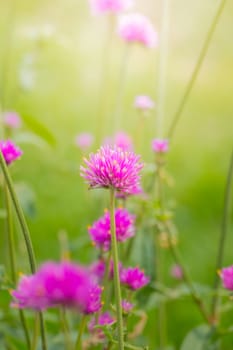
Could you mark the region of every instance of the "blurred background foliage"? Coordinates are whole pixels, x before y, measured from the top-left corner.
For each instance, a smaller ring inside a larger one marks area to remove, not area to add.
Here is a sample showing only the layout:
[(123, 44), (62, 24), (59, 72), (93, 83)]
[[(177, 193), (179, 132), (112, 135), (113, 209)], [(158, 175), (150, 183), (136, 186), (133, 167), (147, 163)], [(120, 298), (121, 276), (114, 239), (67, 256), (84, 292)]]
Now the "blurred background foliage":
[[(103, 208), (108, 204), (102, 192), (88, 191), (79, 175), (79, 167), (82, 162), (82, 155), (74, 143), (75, 135), (86, 130), (96, 136), (94, 151), (105, 137), (114, 133), (112, 125), (112, 112), (114, 108), (124, 45), (114, 33), (110, 45), (111, 52), (105, 49), (111, 23), (107, 16), (91, 17), (88, 0), (0, 0), (0, 98), (2, 110), (16, 110), (24, 120), (22, 134), (15, 135), (24, 151), (23, 157), (11, 170), (17, 184), (21, 199), (24, 203), (38, 261), (59, 258), (58, 234), (65, 229), (71, 241), (73, 257), (81, 261), (89, 262), (93, 260), (91, 247), (87, 236), (86, 227), (103, 212)], [(168, 168), (175, 180), (170, 195), (176, 206), (176, 223), (178, 228), (180, 248), (194, 280), (204, 284), (212, 283), (215, 273), (215, 264), (222, 214), (224, 189), (233, 140), (232, 65), (233, 60), (232, 23), (233, 3), (228, 1), (194, 88), (175, 132), (168, 157)], [(171, 3), (170, 18), (169, 53), (166, 79), (165, 136), (195, 63), (218, 1), (209, 0), (203, 1), (178, 0)], [(150, 142), (156, 135), (156, 110), (145, 121), (141, 145), (138, 144), (139, 118), (133, 107), (134, 95), (147, 94), (156, 100), (158, 67), (158, 49), (147, 50), (136, 46), (130, 49), (125, 80), (125, 88), (120, 129), (129, 133), (134, 139), (136, 152), (141, 153), (145, 162), (153, 161)], [(170, 314), (168, 328), (174, 343), (179, 345), (186, 332), (200, 321), (199, 314), (189, 301), (185, 299), (167, 304)], [(157, 29), (160, 25), (161, 1), (137, 0), (136, 10), (149, 15)], [(233, 264), (232, 246), (233, 238), (232, 232), (228, 235), (224, 265)], [(153, 349), (155, 322), (151, 316), (145, 335), (150, 335), (150, 343)], [(164, 268), (168, 283), (174, 283), (169, 276), (169, 253)], [(105, 114), (103, 125), (99, 125), (100, 102), (104, 106)], [(108, 79), (104, 94), (101, 87), (104, 70)], [(26, 132), (29, 128), (34, 132), (29, 137)], [(227, 339), (230, 345), (233, 339)], [(231, 224), (233, 216), (231, 210)]]

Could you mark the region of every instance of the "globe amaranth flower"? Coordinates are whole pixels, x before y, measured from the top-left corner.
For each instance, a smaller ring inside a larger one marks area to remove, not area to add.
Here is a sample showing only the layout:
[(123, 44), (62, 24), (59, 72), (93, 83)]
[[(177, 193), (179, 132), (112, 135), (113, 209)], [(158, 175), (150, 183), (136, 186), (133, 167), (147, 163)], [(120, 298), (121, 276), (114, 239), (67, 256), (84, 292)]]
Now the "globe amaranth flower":
[(101, 297), (102, 293), (102, 289), (99, 285), (95, 284), (94, 284), (90, 286), (90, 287), (87, 294), (88, 296), (86, 305), (83, 311), (86, 314), (92, 314), (100, 310), (102, 306)]
[(87, 312), (95, 309), (97, 304), (94, 300), (93, 294), (96, 292), (99, 299), (99, 293), (98, 286), (93, 284), (93, 282), (87, 270), (80, 266), (69, 262), (53, 263), (55, 262), (48, 262), (41, 266), (41, 267), (34, 275), (28, 276), (23, 276), (20, 280), (17, 289), (11, 292), (14, 299), (12, 305), (21, 308), (28, 308), (36, 310), (41, 310), (50, 307), (55, 307), (59, 306), (75, 308), (82, 312)]
[(112, 325), (115, 321), (115, 319), (111, 316), (109, 312), (104, 312), (98, 316), (98, 318), (96, 321), (96, 317), (92, 318), (89, 323), (88, 325), (88, 329), (90, 333), (94, 334), (100, 339), (104, 339), (105, 337), (104, 333), (101, 329), (94, 327), (97, 326), (103, 326)]
[(169, 147), (169, 141), (166, 139), (153, 139), (152, 142), (152, 150), (157, 153), (166, 153), (168, 151)]
[(144, 271), (139, 269), (138, 267), (128, 267), (130, 268), (125, 268), (121, 270), (120, 277), (121, 283), (125, 285), (130, 289), (132, 290), (136, 290), (141, 288), (145, 286), (145, 285), (149, 283), (149, 277), (145, 275)]
[(147, 47), (151, 48), (157, 46), (158, 38), (157, 33), (154, 28), (150, 20), (145, 16), (139, 13), (133, 13), (129, 14), (120, 16), (118, 26), (118, 33), (120, 37), (124, 40), (129, 43), (139, 43)]
[(77, 147), (81, 149), (83, 151), (88, 150), (86, 149), (90, 148), (93, 143), (94, 139), (93, 135), (89, 133), (82, 133), (78, 135), (77, 135), (75, 139), (75, 143)]
[(5, 140), (0, 141), (0, 150), (2, 153), (4, 158), (7, 165), (9, 165), (17, 159), (23, 154), (22, 150), (18, 147), (10, 140)]
[(103, 280), (105, 273), (105, 264), (106, 266), (104, 259), (100, 259), (91, 264), (90, 268), (89, 266), (89, 271), (92, 276), (93, 276), (93, 280), (97, 282), (101, 282)]
[(138, 95), (140, 96), (136, 96), (134, 103), (135, 108), (142, 111), (147, 111), (153, 109), (155, 107), (155, 103), (149, 96), (143, 95)]
[(128, 9), (133, 5), (134, 1), (132, 0), (89, 0), (92, 14), (96, 15), (106, 13), (118, 13)]
[(128, 301), (124, 299), (122, 301), (122, 309), (124, 314), (129, 314), (132, 310), (134, 306), (133, 304)]
[(21, 126), (21, 119), (19, 115), (15, 112), (11, 111), (9, 111), (4, 113), (3, 114), (3, 121), (6, 126), (13, 129), (18, 128)]
[(183, 270), (181, 266), (177, 264), (173, 264), (175, 265), (172, 265), (171, 270), (170, 272), (172, 277), (178, 280), (181, 280), (183, 277)]
[(118, 191), (126, 193), (132, 193), (134, 189), (140, 186), (140, 171), (144, 165), (140, 161), (140, 157), (133, 152), (124, 151), (118, 147), (111, 147), (107, 145), (102, 147), (95, 154), (91, 153), (88, 161), (85, 157), (84, 159), (85, 165), (86, 163), (86, 168), (82, 166), (80, 168), (81, 172), (81, 176), (85, 179), (91, 188), (112, 188)]
[[(111, 243), (111, 225), (110, 214), (108, 210), (106, 210), (104, 215), (99, 219), (93, 223), (94, 224), (87, 229), (90, 235), (92, 240), (96, 246), (104, 249), (105, 250), (109, 250)], [(126, 209), (119, 208), (115, 210), (115, 217), (116, 235), (117, 241), (121, 242), (126, 240), (134, 235), (135, 231), (134, 223), (135, 221), (135, 216), (129, 213)]]
[(230, 267), (223, 268), (219, 273), (221, 279), (224, 287), (225, 288), (229, 290), (233, 291), (233, 266), (228, 266)]

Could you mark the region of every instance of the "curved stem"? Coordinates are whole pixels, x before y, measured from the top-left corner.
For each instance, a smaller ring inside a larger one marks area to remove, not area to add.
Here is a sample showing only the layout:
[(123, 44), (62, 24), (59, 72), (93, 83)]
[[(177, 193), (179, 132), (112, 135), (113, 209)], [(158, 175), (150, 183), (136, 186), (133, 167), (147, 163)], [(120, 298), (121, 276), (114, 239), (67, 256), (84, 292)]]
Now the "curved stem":
[[(232, 152), (230, 160), (229, 168), (226, 183), (224, 198), (223, 214), (221, 227), (221, 231), (219, 243), (218, 248), (219, 246), (216, 264), (216, 271), (217, 271), (222, 268), (225, 244), (228, 226), (229, 211), (230, 207), (231, 195), (232, 186), (233, 170), (233, 152)], [(220, 281), (220, 280), (216, 273), (213, 288), (216, 292), (213, 297), (211, 308), (212, 318), (213, 318), (213, 322), (217, 322), (217, 315), (219, 299), (219, 293), (218, 293)]]
[(183, 96), (175, 114), (174, 114), (170, 128), (168, 132), (168, 138), (171, 138), (173, 135), (178, 122), (183, 111), (185, 105), (188, 99), (199, 72), (205, 57), (208, 49), (215, 30), (226, 3), (226, 0), (221, 0), (218, 8), (216, 14), (215, 14), (209, 29), (206, 37), (195, 66), (190, 79), (188, 83)]
[(80, 326), (77, 339), (75, 345), (74, 350), (82, 350), (82, 336), (86, 326), (86, 321), (87, 319), (86, 315), (83, 315), (80, 325)]
[(113, 188), (110, 188), (110, 209), (111, 231), (111, 244), (113, 260), (114, 268), (114, 284), (116, 303), (117, 321), (118, 343), (118, 349), (120, 350), (124, 350), (124, 333), (123, 324), (122, 307), (121, 290), (120, 286), (119, 267), (118, 251), (116, 235), (115, 214), (115, 192)]

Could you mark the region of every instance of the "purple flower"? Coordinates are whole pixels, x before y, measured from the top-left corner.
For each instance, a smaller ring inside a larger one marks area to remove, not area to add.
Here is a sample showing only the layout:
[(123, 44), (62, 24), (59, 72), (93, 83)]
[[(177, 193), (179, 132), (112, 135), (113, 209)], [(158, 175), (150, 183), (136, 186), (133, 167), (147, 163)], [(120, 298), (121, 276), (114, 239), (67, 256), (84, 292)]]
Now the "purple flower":
[(224, 268), (220, 271), (220, 277), (222, 281), (224, 288), (228, 289), (229, 290), (233, 291), (233, 266), (228, 267)]
[(99, 315), (97, 321), (95, 317), (91, 319), (88, 325), (88, 329), (90, 333), (94, 334), (100, 339), (104, 339), (105, 337), (104, 332), (100, 329), (94, 327), (98, 325), (101, 326), (105, 326), (113, 324), (115, 321), (115, 319), (111, 316), (109, 312), (105, 312)]
[(130, 313), (132, 310), (134, 306), (133, 304), (126, 300), (122, 300), (122, 305), (123, 313), (126, 314)]
[(145, 286), (145, 285), (149, 283), (149, 277), (145, 275), (143, 270), (141, 270), (137, 267), (133, 268), (134, 267), (128, 267), (130, 268), (122, 269), (122, 270), (120, 274), (120, 279), (122, 283), (123, 284), (127, 286), (128, 288), (132, 290), (136, 290), (141, 288)]
[(107, 145), (102, 147), (94, 154), (90, 154), (89, 160), (85, 159), (84, 160), (87, 167), (80, 166), (81, 176), (85, 179), (91, 188), (113, 188), (118, 191), (126, 193), (131, 193), (135, 188), (139, 187), (140, 177), (139, 173), (143, 166), (143, 164), (139, 162), (140, 156), (136, 155), (132, 152), (126, 152), (115, 146), (113, 148)]
[(140, 95), (135, 98), (134, 105), (137, 109), (144, 111), (150, 110), (154, 108), (155, 107), (155, 103), (154, 102), (149, 96), (144, 95)]
[(114, 143), (115, 145), (124, 151), (132, 151), (133, 149), (133, 145), (132, 140), (130, 136), (124, 132), (119, 132), (115, 134)]
[(89, 268), (90, 273), (95, 281), (100, 282), (103, 280), (105, 272), (105, 261), (102, 259), (100, 259), (92, 264)]
[(3, 121), (6, 126), (13, 129), (14, 128), (19, 128), (21, 125), (21, 119), (19, 115), (15, 112), (11, 111), (7, 112), (6, 111), (3, 115)]
[(139, 13), (133, 13), (126, 15), (122, 15), (119, 20), (118, 27), (118, 33), (120, 37), (129, 43), (139, 43), (147, 47), (151, 48), (156, 46), (158, 41), (157, 33), (149, 19), (145, 16)]
[(102, 289), (99, 285), (95, 284), (94, 284), (90, 286), (90, 287), (87, 294), (88, 296), (86, 305), (83, 312), (86, 314), (91, 314), (96, 312), (100, 310), (102, 306), (101, 297), (102, 291)]
[(0, 141), (0, 150), (2, 153), (4, 158), (7, 165), (9, 165), (17, 159), (23, 154), (22, 150), (18, 147), (10, 140), (2, 141), (4, 140)]
[(155, 151), (157, 153), (166, 153), (168, 151), (169, 145), (169, 141), (166, 139), (155, 139), (153, 140), (152, 141), (152, 147), (153, 151)]
[(183, 271), (180, 265), (174, 264), (173, 266), (172, 264), (171, 270), (170, 272), (172, 277), (178, 280), (181, 280), (183, 277)]
[(95, 15), (109, 12), (110, 13), (117, 13), (125, 10), (129, 8), (133, 5), (134, 1), (132, 0), (90, 0), (90, 4), (92, 13)]
[(82, 133), (78, 135), (77, 135), (75, 139), (75, 144), (83, 151), (88, 150), (86, 149), (90, 148), (93, 143), (94, 139), (92, 134), (88, 133)]
[[(99, 247), (104, 248), (102, 249), (107, 250), (110, 248), (111, 240), (111, 227), (110, 216), (109, 211), (106, 210), (104, 215), (98, 220), (94, 222), (92, 226), (87, 229), (89, 233), (93, 242)], [(121, 242), (126, 240), (134, 235), (135, 230), (134, 225), (135, 217), (126, 210), (127, 209), (119, 208), (115, 210), (115, 215), (116, 233), (117, 241)]]

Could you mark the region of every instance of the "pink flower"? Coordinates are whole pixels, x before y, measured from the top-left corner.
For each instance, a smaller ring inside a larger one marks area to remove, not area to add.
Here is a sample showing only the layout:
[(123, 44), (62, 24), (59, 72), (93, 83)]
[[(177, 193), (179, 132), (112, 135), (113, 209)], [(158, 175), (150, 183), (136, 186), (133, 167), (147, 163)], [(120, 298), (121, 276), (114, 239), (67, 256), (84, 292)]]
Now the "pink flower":
[(113, 324), (115, 321), (115, 319), (111, 316), (109, 312), (104, 312), (98, 316), (98, 319), (94, 318), (91, 319), (88, 325), (88, 329), (90, 333), (94, 333), (100, 339), (104, 339), (105, 337), (104, 332), (100, 329), (94, 327), (98, 325), (101, 326), (105, 326)]
[[(109, 211), (106, 210), (105, 214), (98, 220), (94, 222), (92, 226), (87, 229), (90, 235), (92, 240), (98, 247), (102, 247), (104, 250), (108, 250), (110, 248), (111, 240), (111, 229), (110, 216)], [(134, 225), (135, 217), (125, 209), (119, 208), (115, 210), (115, 215), (116, 233), (117, 241), (121, 242), (126, 240), (134, 235), (135, 230)]]
[(85, 307), (83, 312), (86, 314), (91, 314), (96, 312), (100, 310), (102, 306), (101, 297), (102, 292), (102, 288), (98, 285), (96, 284), (92, 284), (94, 285), (91, 285), (88, 291), (88, 296), (87, 303)]
[(149, 277), (145, 275), (143, 270), (141, 270), (137, 267), (134, 268), (132, 267), (124, 269), (123, 268), (120, 274), (120, 279), (122, 283), (122, 284), (126, 285), (129, 289), (134, 290), (135, 290), (139, 289), (143, 287), (147, 284), (149, 283)]
[(121, 149), (125, 151), (132, 151), (133, 149), (133, 145), (131, 137), (127, 134), (123, 132), (117, 132), (114, 138), (114, 144)]
[(181, 267), (182, 266), (180, 266), (176, 264), (174, 264), (173, 266), (172, 264), (171, 271), (171, 276), (178, 280), (181, 280), (183, 277), (183, 271)]
[(233, 291), (233, 266), (228, 267), (224, 268), (220, 271), (220, 277), (222, 281), (224, 288), (228, 289), (229, 290)]
[(0, 141), (0, 150), (2, 153), (4, 158), (7, 165), (9, 165), (17, 159), (23, 154), (22, 150), (18, 147), (10, 140), (2, 141), (4, 140)]
[(140, 171), (144, 165), (139, 162), (140, 157), (132, 152), (126, 152), (115, 146), (113, 148), (107, 145), (102, 147), (94, 154), (92, 153), (89, 158), (89, 160), (83, 159), (86, 164), (86, 168), (82, 166), (80, 168), (81, 172), (81, 176), (85, 179), (91, 188), (113, 188), (118, 191), (126, 193), (132, 193), (135, 188), (139, 187), (140, 177)]
[(75, 140), (75, 144), (83, 151), (88, 150), (86, 149), (90, 148), (93, 143), (94, 139), (92, 134), (88, 133), (82, 133), (78, 135), (77, 135)]
[(124, 40), (129, 43), (139, 43), (147, 47), (151, 48), (157, 46), (158, 39), (157, 34), (152, 24), (149, 19), (145, 16), (141, 14), (137, 13), (132, 13), (127, 15), (122, 15), (119, 20), (118, 27), (118, 33), (120, 37)]
[(90, 0), (90, 4), (92, 13), (95, 15), (96, 15), (108, 12), (111, 13), (118, 13), (122, 11), (126, 10), (132, 6), (134, 2), (134, 0)]
[(105, 271), (105, 261), (102, 259), (100, 259), (92, 264), (89, 268), (90, 274), (94, 277), (92, 278), (98, 282), (101, 282), (104, 277)]
[(19, 128), (21, 125), (21, 119), (19, 115), (15, 112), (12, 112), (8, 111), (10, 112), (5, 112), (3, 115), (3, 121), (5, 125), (13, 129), (14, 128)]
[(146, 111), (154, 108), (155, 107), (155, 103), (154, 102), (149, 96), (144, 95), (140, 95), (135, 98), (134, 105), (137, 109), (144, 111)]
[(133, 304), (126, 300), (122, 300), (122, 305), (123, 313), (126, 314), (130, 313), (132, 310), (134, 306)]
[(152, 141), (152, 147), (153, 151), (155, 151), (157, 153), (166, 153), (168, 151), (169, 145), (169, 141), (165, 139), (155, 139), (153, 140)]

